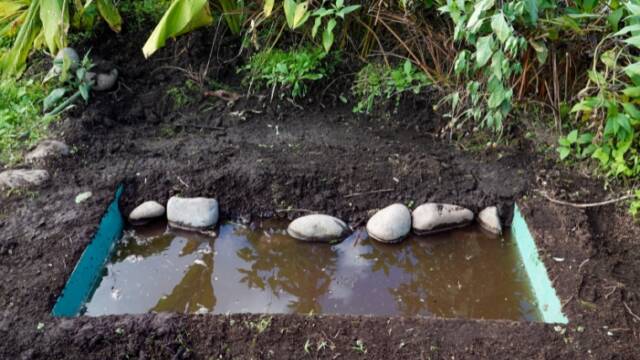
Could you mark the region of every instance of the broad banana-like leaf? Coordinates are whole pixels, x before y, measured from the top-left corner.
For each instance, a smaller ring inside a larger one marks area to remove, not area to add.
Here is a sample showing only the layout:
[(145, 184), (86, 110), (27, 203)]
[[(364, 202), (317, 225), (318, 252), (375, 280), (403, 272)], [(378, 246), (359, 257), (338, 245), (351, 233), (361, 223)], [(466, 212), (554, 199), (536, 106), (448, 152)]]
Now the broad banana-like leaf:
[(23, 11), (16, 17), (1, 27), (0, 28), (0, 37), (14, 37), (19, 29), (21, 25), (25, 20), (27, 16), (27, 12)]
[(265, 17), (269, 17), (271, 14), (273, 10), (275, 0), (266, 0), (264, 1), (263, 10)]
[(55, 55), (59, 49), (66, 47), (66, 35), (69, 27), (68, 14), (68, 4), (66, 0), (40, 0), (40, 18), (45, 42), (51, 54)]
[(0, 22), (2, 22), (9, 18), (17, 16), (29, 6), (29, 0), (0, 0)]
[(4, 77), (12, 74), (21, 74), (24, 70), (26, 61), (35, 40), (41, 31), (41, 24), (39, 15), (40, 11), (40, 0), (32, 0), (26, 14), (26, 18), (17, 35), (12, 48), (6, 52), (0, 62), (0, 66)]
[(97, 0), (96, 3), (99, 12), (102, 17), (113, 31), (117, 32), (121, 32), (122, 21), (121, 17), (117, 9), (112, 0)]
[(143, 47), (143, 55), (147, 58), (160, 48), (164, 46), (167, 39), (176, 37), (200, 27), (208, 25), (213, 21), (209, 7), (208, 0), (175, 0), (167, 10)]

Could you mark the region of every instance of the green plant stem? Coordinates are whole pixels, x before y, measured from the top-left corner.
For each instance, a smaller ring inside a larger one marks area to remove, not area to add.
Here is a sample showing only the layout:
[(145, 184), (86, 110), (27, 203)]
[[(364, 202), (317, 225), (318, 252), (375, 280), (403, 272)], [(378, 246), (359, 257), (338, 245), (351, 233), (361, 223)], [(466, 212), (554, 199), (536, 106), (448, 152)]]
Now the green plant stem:
[(79, 97), (81, 97), (80, 91), (76, 91), (75, 93), (55, 108), (50, 112), (45, 114), (45, 116), (53, 116), (57, 115), (63, 111), (71, 104), (76, 101)]

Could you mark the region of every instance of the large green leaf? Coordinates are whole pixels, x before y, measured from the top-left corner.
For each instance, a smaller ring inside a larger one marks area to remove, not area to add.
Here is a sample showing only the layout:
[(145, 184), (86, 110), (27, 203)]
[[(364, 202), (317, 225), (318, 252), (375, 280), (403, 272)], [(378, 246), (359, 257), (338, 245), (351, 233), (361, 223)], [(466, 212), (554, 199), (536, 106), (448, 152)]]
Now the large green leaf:
[(41, 24), (39, 16), (40, 8), (40, 0), (33, 0), (27, 11), (25, 20), (18, 33), (14, 42), (13, 46), (9, 51), (5, 53), (0, 62), (0, 67), (3, 72), (3, 76), (7, 76), (13, 74), (21, 74), (24, 70), (26, 60), (36, 38), (41, 30)]
[(275, 0), (265, 0), (263, 6), (263, 10), (265, 17), (269, 17), (273, 11), (274, 3)]
[(308, 10), (308, 2), (304, 1), (298, 4), (295, 0), (284, 0), (284, 9), (285, 15), (289, 28), (295, 29), (304, 24), (310, 16), (310, 12)]
[(492, 35), (489, 35), (481, 37), (477, 40), (476, 47), (476, 66), (479, 68), (484, 66), (488, 61), (493, 53), (494, 40)]
[(97, 9), (102, 17), (113, 31), (117, 32), (121, 31), (122, 20), (120, 15), (115, 5), (112, 0), (96, 0)]
[(66, 34), (69, 26), (68, 15), (68, 3), (64, 0), (41, 0), (40, 17), (45, 42), (52, 55), (55, 55), (59, 49), (66, 47)]
[(212, 18), (208, 2), (207, 0), (175, 0), (167, 10), (143, 47), (143, 52), (145, 57), (149, 57), (157, 50), (165, 45), (167, 39), (176, 37), (200, 27), (208, 25), (212, 23)]
[(491, 22), (491, 26), (493, 31), (501, 42), (503, 43), (512, 35), (513, 31), (511, 27), (507, 22), (503, 14), (500, 12), (492, 16)]

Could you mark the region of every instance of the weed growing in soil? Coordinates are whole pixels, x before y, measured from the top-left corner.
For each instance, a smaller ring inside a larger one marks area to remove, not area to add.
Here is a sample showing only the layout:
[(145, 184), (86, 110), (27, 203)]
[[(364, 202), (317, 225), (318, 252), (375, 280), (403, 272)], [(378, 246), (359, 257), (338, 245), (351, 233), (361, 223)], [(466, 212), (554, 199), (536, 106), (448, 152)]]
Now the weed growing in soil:
[(406, 92), (420, 93), (424, 87), (430, 84), (428, 77), (422, 72), (415, 68), (408, 59), (403, 64), (395, 67), (390, 67), (379, 64), (368, 64), (357, 73), (355, 81), (352, 90), (358, 101), (353, 110), (355, 112), (371, 112), (377, 102), (384, 102), (390, 100), (395, 100), (396, 108), (402, 95)]
[(36, 144), (42, 138), (46, 135), (48, 125), (55, 118), (51, 117), (44, 118), (41, 114), (41, 105), (46, 95), (44, 88), (33, 80), (24, 81), (4, 80), (0, 82), (0, 162), (11, 164), (18, 162), (21, 158), (21, 152)]
[(296, 50), (285, 51), (276, 49), (261, 51), (251, 57), (248, 64), (240, 70), (246, 73), (245, 81), (256, 88), (271, 88), (271, 98), (279, 88), (281, 97), (289, 95), (295, 98), (306, 95), (310, 82), (319, 80), (330, 74), (333, 69), (333, 61), (325, 52), (320, 49), (301, 48)]
[(366, 354), (367, 352), (366, 346), (362, 340), (358, 339), (357, 341), (356, 339), (355, 345), (351, 348), (355, 351), (362, 354)]

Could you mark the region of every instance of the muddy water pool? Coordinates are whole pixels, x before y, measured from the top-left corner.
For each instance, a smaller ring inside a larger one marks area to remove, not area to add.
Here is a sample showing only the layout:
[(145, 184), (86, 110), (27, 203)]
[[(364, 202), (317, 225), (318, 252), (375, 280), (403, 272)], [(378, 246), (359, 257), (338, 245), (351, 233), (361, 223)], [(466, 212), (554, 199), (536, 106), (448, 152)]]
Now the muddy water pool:
[(385, 245), (368, 238), (365, 230), (358, 230), (340, 244), (302, 243), (286, 235), (286, 221), (266, 220), (250, 225), (226, 223), (220, 227), (216, 238), (170, 229), (163, 223), (128, 229), (104, 270), (102, 279), (85, 307), (84, 314), (93, 316), (111, 314), (156, 312), (213, 313), (265, 313), (415, 315), (493, 319), (538, 320), (538, 315), (526, 274), (519, 259), (515, 244), (508, 234), (500, 238), (487, 235), (476, 226), (440, 234), (421, 237), (413, 236), (398, 244)]

